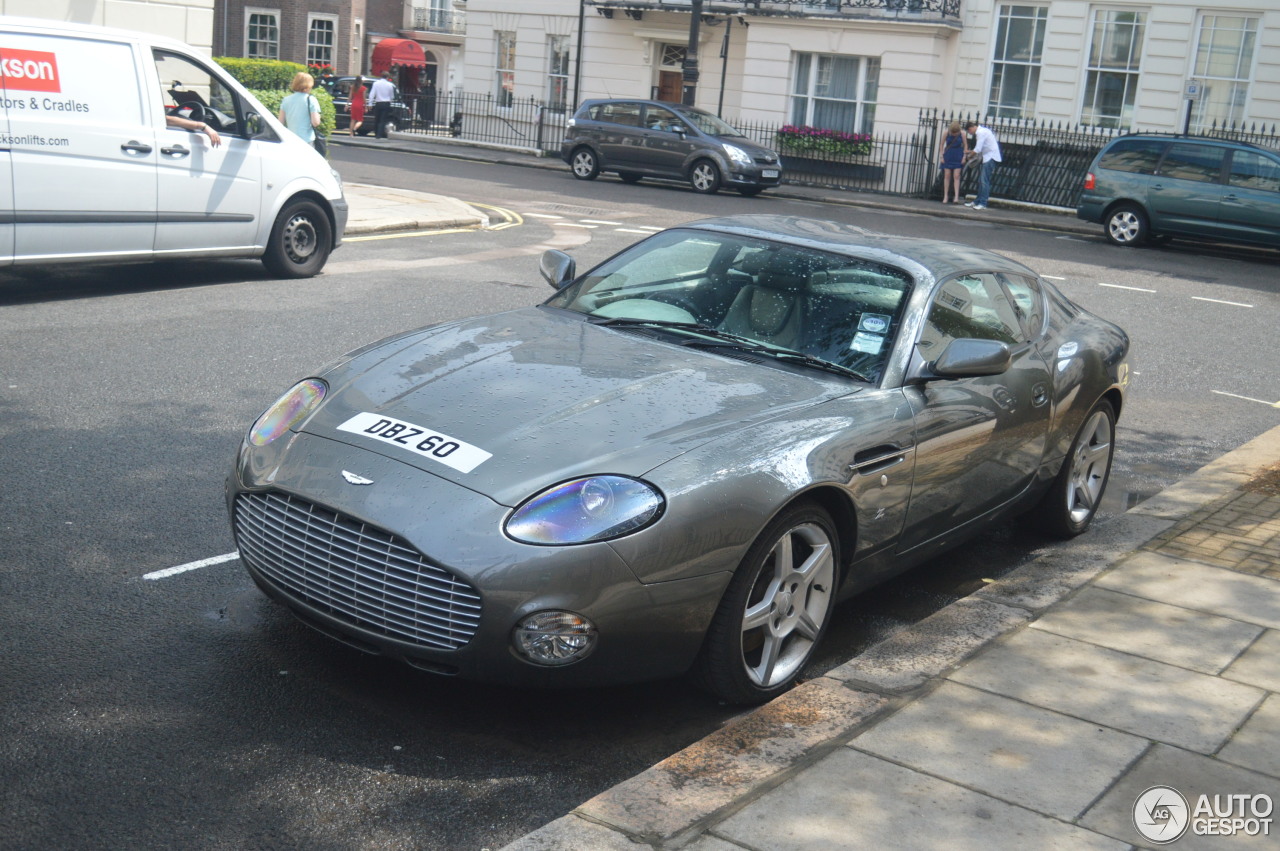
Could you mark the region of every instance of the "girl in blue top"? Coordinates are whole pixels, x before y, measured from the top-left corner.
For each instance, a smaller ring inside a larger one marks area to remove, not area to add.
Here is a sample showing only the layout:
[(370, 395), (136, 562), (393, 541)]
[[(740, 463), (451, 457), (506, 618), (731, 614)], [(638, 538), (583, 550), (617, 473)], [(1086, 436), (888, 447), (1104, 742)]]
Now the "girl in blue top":
[(943, 203), (948, 203), (949, 188), (952, 199), (950, 203), (958, 203), (960, 195), (960, 179), (965, 159), (968, 153), (967, 139), (958, 121), (953, 121), (943, 139), (940, 152), (943, 183)]
[(300, 72), (295, 75), (291, 84), (292, 93), (282, 100), (278, 116), (279, 120), (305, 141), (314, 146), (317, 137), (315, 129), (321, 123), (321, 115), (318, 101), (311, 93), (314, 83), (313, 76), (304, 72)]

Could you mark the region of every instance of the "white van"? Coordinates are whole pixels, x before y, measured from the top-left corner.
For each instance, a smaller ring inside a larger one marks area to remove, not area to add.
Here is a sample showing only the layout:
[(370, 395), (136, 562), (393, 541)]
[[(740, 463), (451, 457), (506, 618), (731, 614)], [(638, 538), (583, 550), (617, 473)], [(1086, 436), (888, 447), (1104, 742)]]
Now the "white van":
[[(305, 277), (317, 274), (341, 239), (348, 213), (340, 178), (321, 155), (285, 127), (221, 68), (184, 43), (145, 34), (46, 20), (0, 17), (0, 265), (127, 261), (201, 257), (258, 257), (278, 277)], [(222, 143), (216, 146), (199, 124), (213, 128)]]

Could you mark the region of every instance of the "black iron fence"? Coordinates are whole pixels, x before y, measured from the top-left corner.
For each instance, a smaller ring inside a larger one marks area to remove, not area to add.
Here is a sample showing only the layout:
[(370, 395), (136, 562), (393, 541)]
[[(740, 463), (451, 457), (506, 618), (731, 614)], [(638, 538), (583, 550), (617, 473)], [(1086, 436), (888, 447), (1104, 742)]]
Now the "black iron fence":
[[(781, 124), (728, 120), (756, 143), (778, 150), (783, 159), (783, 183), (917, 197), (941, 197), (940, 146), (951, 122), (977, 121), (996, 133), (1002, 152), (1002, 163), (993, 174), (992, 198), (1065, 208), (1077, 206), (1087, 168), (1098, 151), (1114, 137), (1131, 131), (923, 110), (914, 133), (876, 133), (868, 143), (846, 145), (847, 150), (806, 151), (789, 144), (786, 133), (780, 138)], [(557, 154), (569, 114), (562, 106), (531, 99), (428, 91), (404, 96), (412, 115), (408, 132), (511, 147)], [(1199, 134), (1244, 141), (1280, 150), (1278, 127), (1215, 126)], [(962, 192), (976, 193), (977, 169), (966, 169), (962, 179)]]

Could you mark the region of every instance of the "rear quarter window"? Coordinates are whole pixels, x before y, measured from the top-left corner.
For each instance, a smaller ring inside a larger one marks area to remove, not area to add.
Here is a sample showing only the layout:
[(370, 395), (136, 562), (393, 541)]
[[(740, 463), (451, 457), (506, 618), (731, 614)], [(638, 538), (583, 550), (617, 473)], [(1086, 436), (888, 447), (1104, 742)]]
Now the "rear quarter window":
[(1162, 155), (1169, 142), (1157, 140), (1121, 140), (1111, 145), (1101, 156), (1098, 163), (1098, 168), (1126, 172), (1144, 174), (1153, 174)]

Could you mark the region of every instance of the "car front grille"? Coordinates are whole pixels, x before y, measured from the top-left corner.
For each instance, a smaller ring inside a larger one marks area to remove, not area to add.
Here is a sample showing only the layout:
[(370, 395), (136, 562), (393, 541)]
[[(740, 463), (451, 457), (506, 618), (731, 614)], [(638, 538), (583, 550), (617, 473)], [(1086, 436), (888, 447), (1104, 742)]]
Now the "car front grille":
[(287, 494), (239, 494), (235, 504), (235, 525), (241, 557), (287, 595), (355, 626), (422, 647), (453, 650), (465, 645), (478, 630), (482, 601), (475, 589), (440, 567), (433, 565), (403, 539), (378, 528)]

